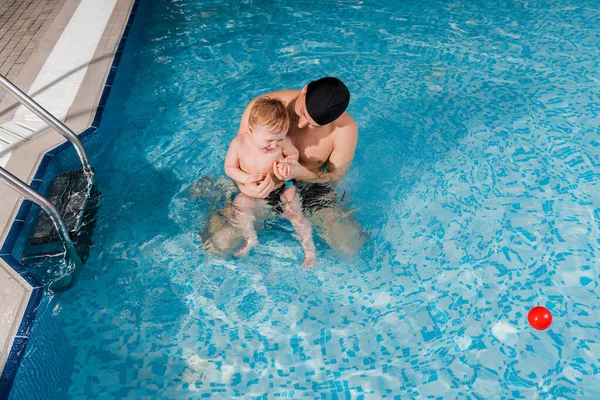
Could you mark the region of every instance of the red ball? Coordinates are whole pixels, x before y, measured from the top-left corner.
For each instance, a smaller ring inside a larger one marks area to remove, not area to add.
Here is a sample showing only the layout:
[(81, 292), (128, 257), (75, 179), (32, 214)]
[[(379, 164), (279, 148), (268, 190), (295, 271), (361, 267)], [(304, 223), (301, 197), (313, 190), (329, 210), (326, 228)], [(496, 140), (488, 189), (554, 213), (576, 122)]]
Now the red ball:
[(536, 306), (529, 311), (528, 316), (528, 322), (534, 329), (539, 330), (544, 330), (548, 328), (552, 323), (552, 315), (549, 310), (544, 307)]

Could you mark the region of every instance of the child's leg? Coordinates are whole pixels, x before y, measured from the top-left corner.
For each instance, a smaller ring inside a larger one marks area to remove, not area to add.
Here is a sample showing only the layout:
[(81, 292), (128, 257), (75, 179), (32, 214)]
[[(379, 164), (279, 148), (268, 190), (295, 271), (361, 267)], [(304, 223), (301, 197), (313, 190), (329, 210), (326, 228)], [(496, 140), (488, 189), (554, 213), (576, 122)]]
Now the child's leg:
[(254, 226), (254, 222), (256, 217), (255, 212), (256, 203), (261, 200), (254, 199), (241, 193), (236, 196), (233, 202), (234, 211), (237, 223), (243, 234), (246, 241), (245, 245), (240, 250), (233, 255), (237, 257), (243, 257), (248, 254), (251, 248), (257, 245), (258, 243), (257, 233)]
[(300, 200), (296, 193), (296, 189), (293, 185), (285, 189), (281, 196), (284, 211), (283, 215), (288, 218), (299, 235), (304, 252), (304, 260), (301, 267), (308, 268), (312, 268), (316, 267), (316, 251), (312, 237), (312, 229), (310, 223), (303, 215)]

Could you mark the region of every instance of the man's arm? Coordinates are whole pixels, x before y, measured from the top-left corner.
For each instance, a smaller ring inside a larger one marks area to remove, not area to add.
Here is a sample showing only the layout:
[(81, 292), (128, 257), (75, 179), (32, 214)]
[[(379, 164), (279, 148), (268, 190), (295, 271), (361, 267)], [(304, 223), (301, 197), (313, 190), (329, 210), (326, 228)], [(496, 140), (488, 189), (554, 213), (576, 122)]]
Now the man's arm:
[(298, 160), (299, 158), (299, 151), (294, 145), (291, 139), (287, 136), (284, 139), (282, 149), (282, 154), (285, 159), (294, 160)]
[(354, 156), (358, 138), (358, 131), (356, 122), (352, 120), (348, 124), (337, 129), (335, 134), (333, 150), (327, 162), (327, 171), (323, 171), (313, 172), (298, 164), (298, 173), (295, 178), (299, 180), (311, 183), (322, 183), (335, 182), (341, 180), (350, 168)]
[(294, 165), (298, 165), (299, 152), (289, 137), (286, 137), (283, 142), (283, 146), (282, 150), (283, 160), (273, 162), (273, 173), (279, 180), (286, 181), (294, 178), (291, 175), (294, 169)]

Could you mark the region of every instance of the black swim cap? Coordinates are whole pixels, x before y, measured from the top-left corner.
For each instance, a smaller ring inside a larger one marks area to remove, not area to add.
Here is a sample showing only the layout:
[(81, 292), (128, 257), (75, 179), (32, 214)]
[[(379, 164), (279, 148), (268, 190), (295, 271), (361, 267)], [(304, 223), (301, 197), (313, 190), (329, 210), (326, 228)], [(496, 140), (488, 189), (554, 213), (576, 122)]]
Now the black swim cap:
[(348, 89), (342, 81), (336, 78), (330, 77), (325, 77), (308, 84), (306, 95), (306, 110), (312, 119), (320, 125), (326, 125), (340, 117), (345, 111), (349, 103), (350, 98), (350, 94)]

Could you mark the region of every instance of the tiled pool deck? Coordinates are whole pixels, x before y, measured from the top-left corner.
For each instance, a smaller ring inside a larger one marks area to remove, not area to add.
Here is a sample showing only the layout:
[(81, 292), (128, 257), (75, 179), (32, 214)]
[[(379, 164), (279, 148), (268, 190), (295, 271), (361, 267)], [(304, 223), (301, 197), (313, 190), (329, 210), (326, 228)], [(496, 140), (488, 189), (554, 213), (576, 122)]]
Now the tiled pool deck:
[[(46, 33), (55, 20), (67, 0), (34, 0), (16, 0), (9, 4), (5, 1), (0, 10), (0, 73), (10, 80), (17, 78), (24, 66), (34, 53), (40, 53), (40, 44)], [(4, 94), (0, 94), (0, 100)]]
[[(42, 106), (49, 110), (64, 108), (64, 115), (57, 115), (77, 134), (91, 126), (115, 55), (135, 0), (18, 0), (0, 3), (0, 72), (22, 90), (34, 97)], [(0, 373), (10, 357), (14, 357), (13, 345), (26, 343), (28, 331), (21, 326), (23, 315), (33, 313), (30, 298), (41, 293), (11, 268), (5, 260), (11, 257), (0, 258)], [(50, 130), (38, 121), (33, 121), (37, 124), (36, 133), (21, 141), (2, 148), (0, 142), (0, 160), (7, 170), (27, 183), (31, 183), (45, 153), (66, 141), (57, 133)], [(2, 248), (17, 217), (23, 198), (0, 180), (0, 248)], [(12, 97), (0, 89), (0, 125), (7, 126), (26, 112), (16, 104)], [(96, 38), (78, 34), (83, 19), (86, 26), (93, 19), (96, 26)], [(89, 55), (81, 60), (81, 51), (68, 52), (78, 46), (88, 46)], [(58, 94), (65, 92), (65, 85), (72, 90), (73, 96), (66, 99)], [(77, 36), (86, 36), (87, 41), (83, 42)], [(63, 65), (56, 65), (56, 59), (62, 60)], [(0, 384), (0, 397), (2, 397), (2, 384)]]

